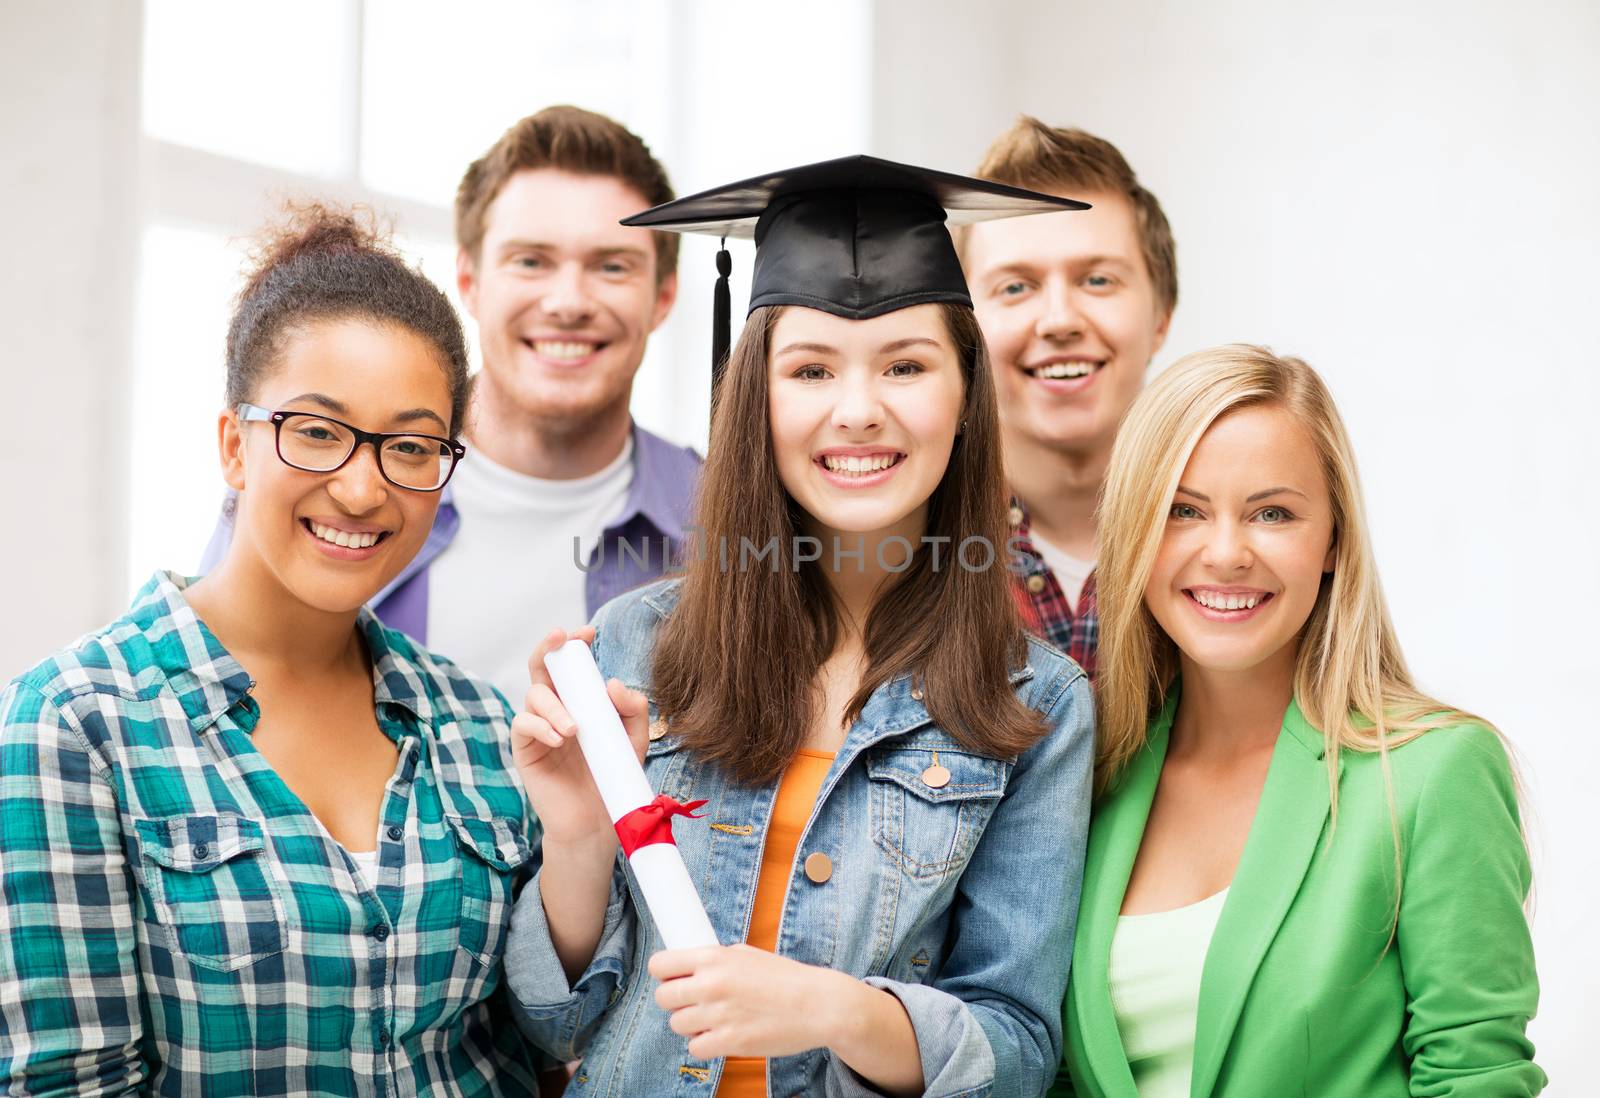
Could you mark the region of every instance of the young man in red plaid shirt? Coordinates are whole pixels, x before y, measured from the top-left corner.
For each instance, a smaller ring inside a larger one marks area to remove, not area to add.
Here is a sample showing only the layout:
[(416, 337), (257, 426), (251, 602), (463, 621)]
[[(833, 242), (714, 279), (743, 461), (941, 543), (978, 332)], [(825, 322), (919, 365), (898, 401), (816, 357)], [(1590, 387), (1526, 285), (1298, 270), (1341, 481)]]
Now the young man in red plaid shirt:
[(993, 358), (1012, 507), (1018, 602), (1031, 629), (1075, 658), (1091, 677), (1095, 673), (1098, 624), (1093, 570), (1096, 554), (1095, 508), (1117, 428), (1140, 389), (1152, 358), (1165, 339), (1177, 298), (1177, 274), (1172, 233), (1158, 200), (1140, 184), (1122, 154), (1109, 142), (1079, 130), (1053, 128), (1025, 115), (993, 144), (975, 174), (984, 178), (1090, 202), (1090, 210), (980, 223), (965, 230), (960, 248), (975, 307)]

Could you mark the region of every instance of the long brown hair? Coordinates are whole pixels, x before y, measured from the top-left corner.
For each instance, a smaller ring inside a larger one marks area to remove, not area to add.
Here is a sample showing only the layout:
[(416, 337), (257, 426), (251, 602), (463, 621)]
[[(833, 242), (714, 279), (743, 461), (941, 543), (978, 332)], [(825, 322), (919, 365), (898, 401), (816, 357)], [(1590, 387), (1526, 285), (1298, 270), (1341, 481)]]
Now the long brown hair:
[[(780, 482), (770, 430), (768, 363), (770, 334), (783, 305), (753, 311), (722, 378), (698, 500), (698, 519), (708, 548), (689, 562), (676, 607), (660, 631), (654, 655), (653, 682), (658, 707), (690, 750), (749, 785), (776, 781), (805, 740), (817, 701), (816, 678), (839, 638), (838, 612), (823, 568), (791, 557), (801, 527), (799, 508)], [(962, 359), (965, 426), (957, 437), (945, 474), (929, 499), (926, 537), (946, 537), (937, 569), (928, 543), (918, 547), (909, 567), (887, 582), (868, 615), (864, 631), (866, 667), (845, 717), (855, 721), (874, 690), (903, 673), (916, 677), (931, 717), (970, 750), (1001, 757), (1018, 754), (1043, 735), (1043, 720), (1016, 697), (1009, 672), (1022, 661), (1025, 644), (1005, 567), (1007, 527), (995, 391), (982, 334), (970, 309), (947, 304), (944, 321)], [(992, 567), (972, 571), (956, 562), (956, 548), (969, 537), (985, 537), (994, 550)], [(775, 538), (779, 549), (777, 566), (740, 566), (741, 538), (760, 548)], [(734, 558), (722, 567), (723, 544)]]

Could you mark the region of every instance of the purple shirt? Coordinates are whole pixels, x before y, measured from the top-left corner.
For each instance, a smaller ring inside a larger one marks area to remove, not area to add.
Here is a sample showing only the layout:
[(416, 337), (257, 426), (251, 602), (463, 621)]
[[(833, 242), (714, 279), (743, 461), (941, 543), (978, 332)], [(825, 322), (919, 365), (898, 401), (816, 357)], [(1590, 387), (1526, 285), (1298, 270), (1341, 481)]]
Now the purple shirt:
[[(680, 561), (702, 459), (691, 448), (679, 447), (634, 424), (633, 480), (621, 516), (605, 529), (588, 562), (574, 564), (585, 572), (586, 609), (591, 619), (604, 603), (624, 592), (661, 577)], [(394, 580), (371, 600), (371, 607), (384, 624), (427, 644), (429, 569), (433, 561), (461, 534), (462, 521), (447, 485), (434, 522), (422, 548)], [(200, 573), (208, 572), (224, 555), (233, 533), (231, 508), (225, 508), (202, 559)]]

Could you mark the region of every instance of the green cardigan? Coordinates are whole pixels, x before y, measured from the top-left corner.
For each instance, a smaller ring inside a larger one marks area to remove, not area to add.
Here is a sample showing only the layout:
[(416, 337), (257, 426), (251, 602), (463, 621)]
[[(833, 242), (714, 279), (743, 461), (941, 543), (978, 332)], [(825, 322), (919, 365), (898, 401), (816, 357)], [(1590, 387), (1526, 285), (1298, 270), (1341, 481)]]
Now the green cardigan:
[[(1498, 736), (1481, 726), (1463, 725), (1431, 731), (1388, 753), (1404, 864), (1398, 923), (1394, 923), (1394, 861), (1390, 809), (1377, 754), (1344, 752), (1336, 827), (1332, 826), (1323, 738), (1290, 703), (1247, 842), (1207, 954), (1200, 988), (1191, 1094), (1197, 1098), (1308, 1095), (1330, 1098), (1417, 1095), (1534, 1096), (1547, 1081), (1524, 1031), (1539, 993), (1524, 906), (1531, 879), (1509, 762)], [(1108, 985), (1108, 953), (1163, 763), (1178, 692), (1150, 726), (1147, 745), (1094, 811), (1064, 1019), (1065, 1061), (1051, 1095), (1133, 1098), (1137, 1094), (1116, 1023)]]

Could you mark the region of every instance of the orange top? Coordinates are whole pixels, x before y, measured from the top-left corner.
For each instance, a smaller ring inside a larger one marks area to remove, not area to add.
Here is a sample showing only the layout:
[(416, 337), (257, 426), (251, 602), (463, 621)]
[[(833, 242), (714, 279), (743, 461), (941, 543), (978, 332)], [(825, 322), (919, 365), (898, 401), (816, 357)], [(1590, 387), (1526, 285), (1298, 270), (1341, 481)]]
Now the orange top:
[[(765, 843), (746, 943), (769, 952), (775, 949), (782, 910), (799, 841), (835, 755), (801, 748), (785, 771), (778, 788)], [(766, 1061), (762, 1058), (728, 1057), (718, 1089), (716, 1098), (766, 1098)]]

